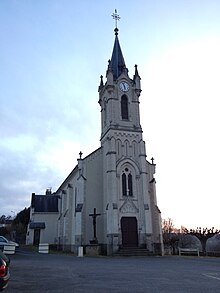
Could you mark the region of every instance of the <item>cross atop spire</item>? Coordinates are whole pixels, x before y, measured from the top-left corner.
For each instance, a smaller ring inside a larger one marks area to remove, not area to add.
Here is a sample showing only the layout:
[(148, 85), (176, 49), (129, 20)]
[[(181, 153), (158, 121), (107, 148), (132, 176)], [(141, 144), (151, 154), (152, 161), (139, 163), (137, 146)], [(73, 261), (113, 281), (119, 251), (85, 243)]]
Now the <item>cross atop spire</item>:
[(117, 23), (120, 19), (119, 13), (118, 15), (116, 8), (115, 11), (112, 15), (112, 16), (115, 21), (115, 27), (117, 30)]

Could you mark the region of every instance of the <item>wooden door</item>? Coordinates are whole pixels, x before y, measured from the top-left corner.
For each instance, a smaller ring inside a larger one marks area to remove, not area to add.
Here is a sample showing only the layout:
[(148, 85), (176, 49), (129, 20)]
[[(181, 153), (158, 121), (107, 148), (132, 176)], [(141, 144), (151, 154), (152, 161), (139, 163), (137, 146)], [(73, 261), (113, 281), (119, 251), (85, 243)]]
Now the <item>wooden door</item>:
[(34, 235), (33, 244), (37, 246), (38, 246), (40, 242), (40, 229), (34, 229)]
[(137, 247), (138, 245), (138, 240), (137, 225), (137, 221), (136, 217), (122, 217), (121, 220), (122, 241), (122, 246), (125, 247)]

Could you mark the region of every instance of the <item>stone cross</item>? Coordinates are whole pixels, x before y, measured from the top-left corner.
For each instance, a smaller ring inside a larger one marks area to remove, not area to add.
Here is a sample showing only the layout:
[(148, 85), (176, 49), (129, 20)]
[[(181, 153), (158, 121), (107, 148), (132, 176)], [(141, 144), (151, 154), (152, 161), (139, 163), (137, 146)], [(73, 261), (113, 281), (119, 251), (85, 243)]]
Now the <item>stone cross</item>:
[(89, 214), (89, 217), (90, 215), (93, 219), (93, 240), (97, 241), (96, 230), (96, 220), (97, 216), (100, 216), (101, 214), (96, 213), (96, 208), (94, 208), (93, 214)]

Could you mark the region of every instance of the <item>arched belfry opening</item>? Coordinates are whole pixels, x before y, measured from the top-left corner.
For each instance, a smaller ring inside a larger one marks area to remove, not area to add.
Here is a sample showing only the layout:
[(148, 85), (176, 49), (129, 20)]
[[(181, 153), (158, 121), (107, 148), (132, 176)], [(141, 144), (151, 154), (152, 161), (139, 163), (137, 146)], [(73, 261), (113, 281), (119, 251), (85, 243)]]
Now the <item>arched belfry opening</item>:
[(129, 116), (128, 113), (129, 115), (128, 110), (128, 99), (126, 95), (122, 95), (121, 100), (121, 118), (124, 120), (128, 120)]

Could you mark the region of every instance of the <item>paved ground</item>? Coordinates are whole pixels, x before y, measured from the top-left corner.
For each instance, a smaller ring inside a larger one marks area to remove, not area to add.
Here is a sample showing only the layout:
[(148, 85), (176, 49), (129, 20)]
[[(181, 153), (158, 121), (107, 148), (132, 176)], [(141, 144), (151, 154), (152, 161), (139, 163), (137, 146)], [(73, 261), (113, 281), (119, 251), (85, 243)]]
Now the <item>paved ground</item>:
[(35, 292), (45, 293), (50, 292), (65, 292), (69, 293), (94, 292), (143, 292), (158, 293), (169, 292), (187, 293), (191, 292), (196, 293), (207, 293), (211, 292), (216, 293), (220, 292), (220, 258), (209, 258), (184, 256), (146, 257), (78, 257), (68, 254), (41, 254), (21, 250), (11, 257), (11, 267), (10, 265), (11, 278), (6, 293), (17, 292), (26, 292), (30, 293)]

